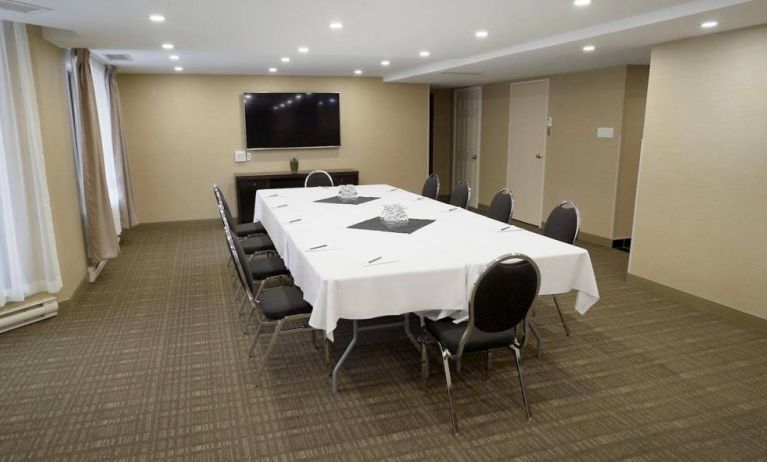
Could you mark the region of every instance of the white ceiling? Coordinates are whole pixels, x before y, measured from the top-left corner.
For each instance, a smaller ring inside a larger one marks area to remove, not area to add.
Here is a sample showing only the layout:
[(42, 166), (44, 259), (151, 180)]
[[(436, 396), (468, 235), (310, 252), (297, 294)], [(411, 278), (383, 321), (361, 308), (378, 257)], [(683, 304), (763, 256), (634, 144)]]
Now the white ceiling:
[[(107, 53), (129, 53), (134, 61), (117, 64), (122, 72), (173, 72), (174, 65), (183, 65), (185, 73), (268, 74), (268, 67), (278, 67), (278, 75), (351, 75), (355, 69), (362, 69), (365, 76), (382, 76), (386, 81), (423, 82), (446, 86), (458, 86), (615, 65), (648, 63), (650, 45), (685, 37), (767, 23), (767, 0), (593, 0), (590, 6), (578, 8), (569, 0), (298, 0), (24, 0), (51, 10), (33, 14), (16, 13), (0, 9), (0, 18), (46, 26), (45, 37), (60, 47), (88, 47), (101, 56)], [(700, 22), (710, 19), (718, 20), (721, 26), (709, 32), (699, 29)], [(150, 23), (147, 16), (158, 12), (167, 18), (163, 24)], [(597, 45), (597, 51), (586, 55), (579, 50), (586, 43)], [(330, 30), (328, 23), (340, 19), (345, 27), (339, 31)], [(162, 42), (172, 42), (177, 48), (171, 53), (160, 48)], [(490, 36), (481, 40), (474, 37), (475, 30), (487, 30)], [(295, 50), (301, 45), (311, 48), (304, 56)], [(180, 55), (180, 61), (173, 63), (167, 57), (172, 53)], [(430, 58), (419, 58), (420, 50), (430, 50)], [(392, 63), (386, 69), (379, 64), (384, 58)], [(280, 63), (281, 56), (290, 56), (291, 63)]]

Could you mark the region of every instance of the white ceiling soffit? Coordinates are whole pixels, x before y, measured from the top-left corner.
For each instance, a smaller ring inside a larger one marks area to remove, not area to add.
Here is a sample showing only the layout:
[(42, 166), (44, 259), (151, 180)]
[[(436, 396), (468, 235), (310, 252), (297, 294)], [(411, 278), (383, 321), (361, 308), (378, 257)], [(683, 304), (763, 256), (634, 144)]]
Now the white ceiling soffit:
[[(511, 80), (627, 64), (649, 64), (651, 46), (657, 44), (704, 34), (700, 27), (701, 22), (707, 20), (714, 11), (721, 24), (725, 24), (716, 31), (746, 27), (767, 22), (767, 0), (697, 0), (579, 30), (556, 35), (460, 59), (449, 59), (386, 75), (384, 81), (391, 82), (430, 83), (437, 86), (453, 87), (480, 84), (503, 80)], [(581, 48), (587, 44), (596, 46), (597, 50), (591, 53), (582, 53)]]

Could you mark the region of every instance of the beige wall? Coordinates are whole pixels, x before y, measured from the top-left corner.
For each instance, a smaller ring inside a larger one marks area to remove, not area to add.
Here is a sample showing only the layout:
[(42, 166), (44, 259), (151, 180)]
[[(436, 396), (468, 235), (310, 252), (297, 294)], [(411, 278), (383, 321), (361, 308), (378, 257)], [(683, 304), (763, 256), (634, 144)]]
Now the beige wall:
[(613, 238), (618, 239), (631, 237), (632, 231), (635, 197), (644, 121), (649, 73), (649, 66), (628, 66), (626, 74), (626, 86), (623, 109), (623, 119), (618, 177), (618, 186), (616, 199)]
[(74, 157), (72, 146), (69, 111), (64, 62), (64, 50), (58, 48), (43, 39), (40, 27), (29, 26), (28, 30), (31, 54), (39, 111), (48, 185), (59, 260), (63, 282), (63, 288), (56, 297), (61, 301), (69, 299), (86, 276), (87, 266), (82, 224), (78, 199)]
[[(544, 188), (544, 219), (556, 202), (563, 200), (574, 200), (582, 212), (582, 232), (609, 239), (613, 236), (614, 210), (626, 80), (626, 66), (611, 68), (543, 77), (549, 79), (549, 114), (553, 119), (553, 127), (547, 142)], [(508, 125), (510, 82), (483, 85), (483, 97), (480, 174), (480, 203), (488, 205), (494, 192), (506, 185), (506, 172), (508, 152)], [(597, 127), (613, 127), (616, 135), (611, 139), (596, 138)]]
[[(385, 183), (420, 192), (428, 167), (428, 85), (385, 84), (378, 78), (345, 78), (120, 74), (119, 79), (136, 203), (140, 223), (215, 218), (216, 212), (210, 187), (215, 182), (221, 185), (231, 202), (235, 197), (233, 174), (250, 172), (287, 171), (290, 156), (299, 157), (301, 169), (355, 168), (359, 170), (361, 183)], [(342, 148), (321, 150), (254, 151), (252, 161), (238, 164), (234, 162), (234, 151), (243, 148), (244, 140), (241, 98), (244, 91), (340, 91)]]
[(652, 54), (642, 156), (637, 194), (636, 218), (629, 273), (762, 318), (767, 318), (767, 239), (767, 123), (767, 26), (762, 26), (661, 45), (654, 48)]
[[(583, 232), (611, 240), (622, 123), (626, 66), (583, 72), (558, 75), (550, 77), (549, 114), (553, 119), (553, 128), (547, 144), (544, 189), (544, 218), (557, 201), (572, 200), (577, 204), (581, 212)], [(614, 127), (613, 139), (597, 138), (596, 133), (598, 127)]]
[(453, 124), (453, 91), (448, 89), (432, 89), (431, 93), (434, 99), (433, 165), (433, 170), (440, 178), (441, 183), (440, 194), (449, 194), (452, 183), (451, 177), (452, 173), (452, 146)]

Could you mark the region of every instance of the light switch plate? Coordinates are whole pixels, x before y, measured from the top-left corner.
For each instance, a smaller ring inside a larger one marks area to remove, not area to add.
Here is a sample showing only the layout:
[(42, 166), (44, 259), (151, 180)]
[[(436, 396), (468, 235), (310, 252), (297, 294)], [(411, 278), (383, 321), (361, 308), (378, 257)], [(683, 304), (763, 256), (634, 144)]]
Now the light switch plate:
[(235, 152), (235, 162), (244, 162), (248, 160), (248, 156), (245, 150), (239, 150)]
[(597, 130), (597, 137), (600, 138), (613, 138), (614, 136), (614, 128), (612, 127), (599, 127)]

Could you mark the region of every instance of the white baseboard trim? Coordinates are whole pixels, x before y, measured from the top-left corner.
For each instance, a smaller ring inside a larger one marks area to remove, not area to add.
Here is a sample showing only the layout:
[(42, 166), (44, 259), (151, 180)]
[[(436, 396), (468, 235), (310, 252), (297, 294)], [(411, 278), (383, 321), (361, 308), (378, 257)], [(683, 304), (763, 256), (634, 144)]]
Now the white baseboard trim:
[(5, 312), (0, 315), (0, 333), (1, 333), (52, 317), (57, 315), (58, 311), (58, 303), (55, 298), (49, 297), (29, 304), (20, 306)]

